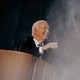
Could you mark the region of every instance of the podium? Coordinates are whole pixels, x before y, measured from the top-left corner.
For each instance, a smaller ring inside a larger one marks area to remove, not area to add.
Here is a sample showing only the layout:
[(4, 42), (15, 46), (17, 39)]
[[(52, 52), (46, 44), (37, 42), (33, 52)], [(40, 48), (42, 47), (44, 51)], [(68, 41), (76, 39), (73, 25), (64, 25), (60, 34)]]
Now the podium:
[(0, 80), (53, 80), (52, 77), (53, 77), (54, 67), (46, 62), (38, 58), (37, 58), (34, 56), (27, 53), (15, 51), (7, 50), (0, 50)]

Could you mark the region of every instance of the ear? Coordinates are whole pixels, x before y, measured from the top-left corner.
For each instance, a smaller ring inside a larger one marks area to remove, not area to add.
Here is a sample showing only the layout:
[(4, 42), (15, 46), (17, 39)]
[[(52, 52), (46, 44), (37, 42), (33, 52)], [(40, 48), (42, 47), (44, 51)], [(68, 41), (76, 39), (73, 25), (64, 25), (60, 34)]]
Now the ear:
[(36, 27), (34, 30), (35, 31), (37, 31)]

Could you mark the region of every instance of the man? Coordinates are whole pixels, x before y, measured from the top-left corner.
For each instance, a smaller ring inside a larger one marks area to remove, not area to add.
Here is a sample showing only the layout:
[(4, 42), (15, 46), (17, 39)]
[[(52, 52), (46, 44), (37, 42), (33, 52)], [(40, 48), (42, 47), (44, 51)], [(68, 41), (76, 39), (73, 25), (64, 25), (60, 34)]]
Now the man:
[(49, 26), (47, 22), (43, 20), (38, 20), (40, 21), (35, 22), (32, 27), (32, 36), (28, 37), (27, 40), (26, 40), (22, 43), (20, 47), (20, 51), (26, 52), (31, 54), (37, 57), (41, 57), (44, 53), (44, 52), (50, 48), (54, 49), (57, 48), (58, 48), (58, 43), (54, 42), (51, 42), (46, 44), (44, 43), (48, 38), (49, 30)]

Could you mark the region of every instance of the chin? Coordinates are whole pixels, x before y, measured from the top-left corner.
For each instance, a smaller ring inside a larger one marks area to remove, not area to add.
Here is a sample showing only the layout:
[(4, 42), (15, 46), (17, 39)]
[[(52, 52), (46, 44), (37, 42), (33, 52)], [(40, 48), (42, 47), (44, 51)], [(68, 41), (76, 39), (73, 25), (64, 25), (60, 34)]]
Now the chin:
[(42, 40), (43, 38), (43, 42), (44, 41), (48, 39), (48, 37), (47, 36), (43, 36)]
[(48, 39), (47, 37), (43, 39), (45, 40), (44, 41)]

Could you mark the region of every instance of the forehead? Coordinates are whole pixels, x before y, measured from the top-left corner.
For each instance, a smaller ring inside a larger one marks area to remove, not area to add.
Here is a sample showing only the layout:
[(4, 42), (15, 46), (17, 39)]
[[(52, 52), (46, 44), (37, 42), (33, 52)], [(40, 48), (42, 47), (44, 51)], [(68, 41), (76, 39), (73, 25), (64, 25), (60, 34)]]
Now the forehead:
[(47, 22), (40, 22), (37, 24), (37, 28), (48, 28), (49, 30), (49, 26)]

